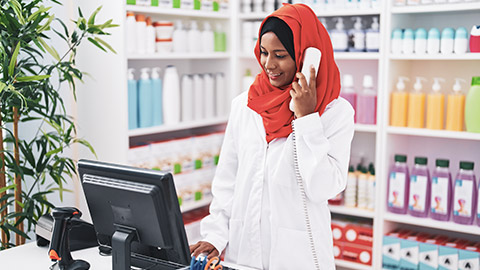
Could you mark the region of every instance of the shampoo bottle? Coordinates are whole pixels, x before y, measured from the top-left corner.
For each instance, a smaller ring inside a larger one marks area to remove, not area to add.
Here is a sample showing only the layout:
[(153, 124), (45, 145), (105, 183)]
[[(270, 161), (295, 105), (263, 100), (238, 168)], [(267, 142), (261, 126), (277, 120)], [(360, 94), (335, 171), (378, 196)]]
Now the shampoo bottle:
[(415, 41), (414, 33), (412, 29), (405, 29), (403, 36), (402, 45), (402, 53), (405, 54), (412, 54), (414, 51), (414, 39)]
[(226, 34), (221, 23), (217, 23), (216, 26), (216, 30), (214, 33), (214, 51), (217, 52), (226, 52)]
[(379, 26), (378, 17), (373, 17), (372, 20), (373, 20), (370, 28), (366, 32), (366, 51), (369, 52), (377, 52), (379, 51), (380, 41)]
[(395, 29), (392, 31), (391, 46), (391, 53), (394, 54), (398, 54), (402, 53), (403, 32), (401, 29), (400, 29)]
[(151, 18), (147, 16), (146, 21), (146, 53), (151, 54), (155, 53), (156, 37), (155, 29), (152, 24)]
[(461, 224), (472, 224), (476, 214), (477, 200), (477, 190), (476, 179), (473, 171), (474, 167), (474, 163), (470, 162), (462, 161), (460, 164), (460, 170), (456, 176), (455, 181), (453, 195), (453, 213), (452, 217), (454, 222)]
[(135, 14), (132, 12), (127, 12), (126, 25), (126, 45), (127, 53), (131, 54), (136, 52), (136, 40), (137, 42), (136, 33), (136, 23)]
[(204, 102), (205, 110), (204, 114), (206, 119), (210, 119), (214, 118), (215, 114), (215, 102), (214, 87), (214, 83), (213, 76), (210, 74), (204, 74), (203, 76), (205, 96), (204, 94)]
[(425, 81), (427, 79), (420, 77), (416, 77), (416, 81), (414, 85), (414, 91), (410, 93), (409, 98), (408, 105), (408, 115), (407, 126), (411, 128), (424, 128), (425, 106), (425, 94), (423, 91), (421, 81)]
[(438, 54), (440, 51), (440, 33), (438, 29), (436, 28), (431, 28), (428, 33), (427, 46), (427, 50), (428, 54)]
[(173, 47), (173, 52), (178, 53), (186, 53), (188, 50), (188, 44), (187, 31), (184, 29), (183, 24), (181, 20), (178, 20), (175, 24), (175, 28), (172, 35)]
[(408, 205), (409, 193), (409, 183), (408, 185), (409, 177), (408, 168), (406, 162), (408, 158), (404, 155), (395, 155), (394, 159), (395, 161), (394, 165), (391, 168), (389, 176), (387, 188), (388, 188), (387, 197), (387, 210), (390, 212), (400, 214), (406, 214)]
[(194, 118), (194, 112), (193, 87), (193, 83), (192, 79), (190, 75), (184, 75), (182, 76), (181, 85), (181, 104), (182, 110), (181, 117), (181, 121), (185, 122), (189, 122), (193, 120)]
[(140, 79), (138, 83), (139, 107), (139, 127), (142, 128), (151, 127), (153, 124), (153, 110), (152, 87), (152, 83), (149, 77), (148, 73), (150, 69), (148, 68), (141, 68), (141, 75)]
[(213, 53), (214, 51), (214, 34), (211, 28), (211, 26), (209, 22), (205, 22), (204, 25), (204, 29), (201, 34), (201, 39), (203, 52), (208, 53)]
[(465, 120), (466, 130), (469, 132), (473, 132), (480, 133), (480, 77), (472, 77), (471, 87), (467, 95), (465, 105)]
[(146, 52), (146, 43), (147, 39), (146, 34), (146, 28), (147, 28), (145, 16), (141, 14), (137, 14), (139, 15), (136, 15), (136, 28), (135, 26), (136, 32), (136, 53), (141, 54), (145, 54)]
[(460, 78), (455, 78), (455, 83), (453, 87), (453, 91), (448, 95), (447, 100), (446, 126), (446, 130), (457, 131), (462, 131), (464, 124), (465, 100), (465, 96), (462, 92), (460, 81), (467, 82)]
[(348, 35), (347, 33), (344, 29), (343, 18), (339, 17), (336, 18), (337, 21), (336, 28), (332, 30), (330, 35), (334, 51), (343, 52), (347, 51), (348, 47)]
[(176, 67), (172, 65), (168, 65), (165, 70), (164, 74), (163, 87), (163, 109), (164, 125), (174, 125), (180, 123), (180, 110), (181, 112), (180, 103), (180, 85), (178, 73)]
[(407, 127), (407, 121), (408, 99), (408, 94), (405, 90), (405, 85), (404, 80), (410, 80), (406, 77), (399, 77), (398, 81), (396, 85), (396, 91), (391, 92), (391, 101), (390, 124), (392, 126), (403, 127)]
[(360, 124), (367, 124), (372, 125), (376, 124), (376, 110), (377, 96), (376, 92), (373, 88), (373, 78), (369, 75), (365, 75), (363, 81), (363, 89), (358, 96), (357, 103), (356, 122)]
[(414, 50), (416, 54), (426, 54), (427, 52), (427, 33), (426, 29), (422, 28), (420, 28), (415, 31), (415, 46)]
[(151, 77), (152, 79), (152, 89), (153, 111), (153, 126), (163, 125), (163, 112), (162, 107), (163, 103), (162, 99), (163, 95), (162, 90), (162, 81), (160, 78), (160, 74), (159, 74), (161, 69), (158, 67), (152, 69), (152, 73)]
[(415, 163), (414, 167), (411, 172), (410, 178), (409, 197), (409, 204), (408, 213), (413, 216), (418, 217), (427, 217), (430, 210), (431, 181), (428, 170), (427, 165), (427, 157), (415, 157)]
[(203, 51), (201, 39), (201, 34), (199, 30), (198, 29), (197, 21), (193, 20), (191, 22), (190, 29), (187, 33), (188, 43), (188, 52), (191, 53), (198, 53)]
[(443, 159), (436, 159), (436, 166), (432, 174), (431, 198), (430, 217), (433, 219), (441, 221), (448, 221), (450, 218), (451, 209), (452, 205), (452, 192), (453, 184), (451, 174), (449, 170), (449, 160)]
[(480, 25), (474, 25), (471, 30), (469, 43), (470, 51), (470, 52), (475, 53), (476, 53), (480, 52)]
[(193, 74), (194, 96), (193, 94), (194, 100), (194, 120), (201, 120), (205, 118), (205, 93), (203, 79), (201, 75), (199, 74), (195, 74), (194, 76)]
[(453, 28), (445, 28), (442, 32), (441, 37), (441, 41), (440, 50), (442, 54), (452, 54), (454, 50), (454, 36), (455, 32), (454, 32)]
[[(350, 103), (356, 113), (357, 100), (357, 96), (356, 92), (354, 88), (354, 83), (353, 76), (349, 74), (345, 74), (344, 76), (343, 74), (343, 81), (340, 96), (347, 100)], [(355, 114), (355, 123), (356, 121), (357, 116)]]
[(373, 211), (375, 207), (375, 187), (376, 183), (375, 170), (373, 163), (370, 163), (368, 169), (369, 173), (368, 182), (368, 192), (367, 190), (368, 196), (368, 202), (367, 209), (368, 209)]
[(467, 52), (468, 50), (468, 34), (467, 29), (463, 27), (459, 27), (455, 32), (454, 47), (454, 53), (458, 54), (462, 54)]
[(223, 117), (227, 115), (227, 111), (226, 102), (227, 104), (226, 95), (225, 83), (224, 74), (222, 73), (216, 73), (215, 78), (215, 85), (216, 105), (216, 112), (218, 117)]
[(137, 82), (134, 78), (134, 70), (135, 69), (132, 68), (128, 69), (128, 125), (129, 129), (133, 129), (138, 128), (138, 99)]
[(429, 93), (427, 99), (427, 108), (426, 127), (429, 129), (434, 129), (439, 130), (444, 128), (444, 112), (445, 100), (444, 95), (441, 91), (440, 81), (445, 81), (441, 78), (434, 78), (434, 83), (432, 86), (432, 92)]
[(365, 50), (365, 32), (362, 28), (362, 24), (361, 17), (353, 17), (351, 18), (355, 20), (354, 27), (354, 28), (348, 31), (349, 41), (349, 46), (348, 50), (352, 52), (364, 52)]

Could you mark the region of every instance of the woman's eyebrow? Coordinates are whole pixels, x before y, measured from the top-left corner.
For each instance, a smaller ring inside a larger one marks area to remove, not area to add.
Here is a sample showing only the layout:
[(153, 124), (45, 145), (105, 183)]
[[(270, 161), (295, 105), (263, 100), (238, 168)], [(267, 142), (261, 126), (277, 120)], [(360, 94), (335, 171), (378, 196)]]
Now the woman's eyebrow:
[[(284, 49), (275, 49), (277, 50), (273, 50), (273, 52), (286, 52), (286, 50)], [(260, 48), (264, 50), (267, 50), (262, 46), (260, 44)]]

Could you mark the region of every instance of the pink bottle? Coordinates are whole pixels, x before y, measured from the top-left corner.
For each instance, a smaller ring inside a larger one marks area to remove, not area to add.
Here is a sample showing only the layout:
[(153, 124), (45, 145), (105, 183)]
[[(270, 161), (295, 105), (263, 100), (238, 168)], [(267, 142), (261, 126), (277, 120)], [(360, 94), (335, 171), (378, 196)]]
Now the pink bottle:
[[(340, 94), (340, 96), (348, 101), (352, 106), (355, 111), (356, 111), (357, 96), (356, 92), (353, 87), (353, 79), (352, 75), (346, 73), (343, 77), (343, 81), (342, 88)], [(355, 123), (356, 121), (356, 115), (355, 117)]]
[(415, 163), (414, 167), (411, 172), (410, 176), (409, 189), (409, 202), (408, 213), (413, 216), (418, 217), (427, 217), (430, 209), (431, 182), (429, 172), (427, 166), (428, 161), (426, 157), (415, 157)]
[(460, 170), (455, 179), (455, 182), (453, 194), (453, 213), (452, 217), (454, 222), (461, 224), (472, 224), (476, 213), (477, 201), (477, 188), (475, 176), (473, 170), (474, 166), (474, 162), (469, 162), (462, 161), (460, 164)]
[(407, 212), (409, 193), (409, 176), (407, 164), (406, 165), (407, 157), (404, 155), (395, 155), (394, 159), (395, 162), (390, 171), (387, 188), (388, 188), (387, 195), (387, 210), (394, 213), (401, 214), (406, 214)]
[(373, 78), (369, 75), (365, 75), (363, 82), (363, 88), (362, 92), (358, 95), (357, 99), (356, 114), (356, 122), (360, 124), (367, 124), (372, 125), (376, 124), (376, 109), (377, 97), (376, 93), (373, 89)]
[(447, 221), (450, 219), (450, 215), (452, 206), (452, 192), (453, 184), (451, 174), (449, 170), (449, 160), (441, 159), (436, 159), (436, 167), (432, 174), (432, 179), (430, 207), (430, 218), (441, 221)]

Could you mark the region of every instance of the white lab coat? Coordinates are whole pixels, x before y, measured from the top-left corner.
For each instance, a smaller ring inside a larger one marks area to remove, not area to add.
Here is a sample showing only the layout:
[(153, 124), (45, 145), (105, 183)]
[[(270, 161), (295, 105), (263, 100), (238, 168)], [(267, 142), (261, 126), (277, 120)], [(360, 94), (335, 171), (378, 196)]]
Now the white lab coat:
[[(219, 162), (212, 185), (213, 200), (210, 207), (210, 214), (201, 221), (201, 233), (203, 240), (212, 244), (221, 252), (225, 249), (225, 261), (260, 269), (267, 265), (269, 269), (315, 269), (306, 228), (302, 200), (295, 176), (293, 156), (292, 133), (286, 138), (276, 139), (267, 144), (262, 118), (259, 114), (247, 107), (247, 91), (233, 100)], [(335, 269), (331, 231), (330, 212), (327, 206), (327, 200), (335, 196), (345, 188), (350, 154), (350, 148), (354, 130), (354, 110), (345, 99), (339, 97), (328, 105), (321, 118), (317, 112), (295, 120), (295, 128), (300, 172), (304, 182), (308, 203), (308, 210), (318, 258), (322, 270)], [(270, 228), (269, 232), (261, 229), (261, 224), (266, 221)], [(270, 258), (269, 262), (262, 262), (262, 258)], [(266, 191), (269, 199), (263, 199)], [(261, 243), (267, 239), (268, 243)], [(266, 186), (268, 191), (263, 190)]]

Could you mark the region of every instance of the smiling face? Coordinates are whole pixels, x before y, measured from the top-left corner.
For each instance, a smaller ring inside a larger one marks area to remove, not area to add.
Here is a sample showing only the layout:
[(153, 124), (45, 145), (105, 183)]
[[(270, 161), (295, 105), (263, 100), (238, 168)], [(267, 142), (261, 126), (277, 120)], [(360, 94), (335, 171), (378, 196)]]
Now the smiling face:
[(260, 52), (260, 60), (261, 64), (265, 71), (268, 77), (271, 84), (276, 87), (281, 87), (290, 84), (292, 81), (296, 72), (296, 66), (295, 62), (292, 58), (276, 35), (272, 32), (267, 32), (261, 37)]

